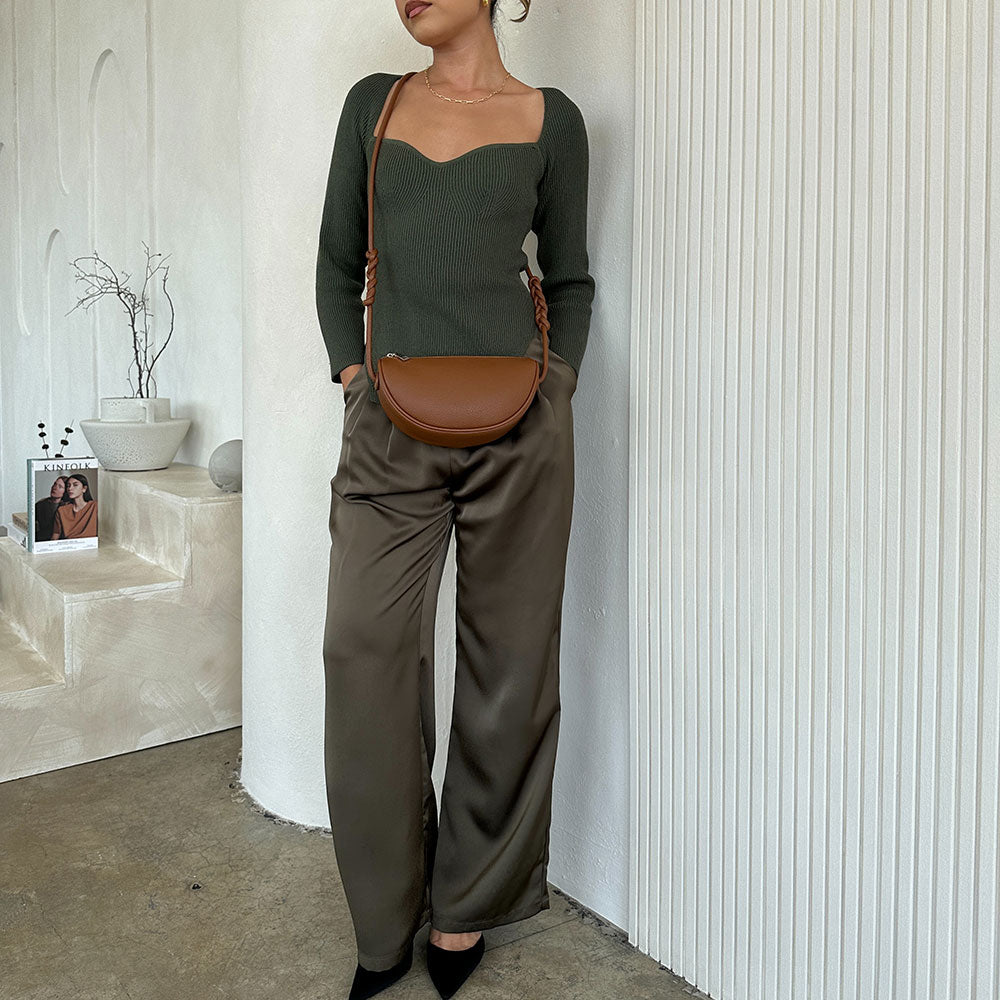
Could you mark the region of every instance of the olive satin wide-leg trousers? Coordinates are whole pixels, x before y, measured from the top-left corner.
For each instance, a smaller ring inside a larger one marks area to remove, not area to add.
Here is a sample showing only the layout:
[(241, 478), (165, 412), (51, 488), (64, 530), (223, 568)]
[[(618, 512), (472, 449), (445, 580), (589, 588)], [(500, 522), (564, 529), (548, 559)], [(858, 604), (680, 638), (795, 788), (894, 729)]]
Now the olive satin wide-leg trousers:
[[(356, 934), (358, 961), (369, 970), (386, 970), (402, 959), (417, 930), (429, 921), (442, 932), (475, 931), (524, 919), (550, 906), (547, 882), (552, 789), (560, 715), (559, 666), (561, 614), (574, 488), (573, 396), (577, 376), (567, 361), (550, 350), (548, 372), (527, 412), (508, 434), (480, 446), (453, 448), (419, 442), (397, 429), (369, 394), (363, 371), (347, 385), (341, 457), (331, 484), (331, 552), (324, 654), (326, 786), (335, 853)], [(456, 665), (453, 709), (439, 819), (431, 771), (435, 755), (434, 642), (438, 592), (453, 527), (457, 538)], [(536, 336), (525, 353), (541, 360), (542, 341)]]

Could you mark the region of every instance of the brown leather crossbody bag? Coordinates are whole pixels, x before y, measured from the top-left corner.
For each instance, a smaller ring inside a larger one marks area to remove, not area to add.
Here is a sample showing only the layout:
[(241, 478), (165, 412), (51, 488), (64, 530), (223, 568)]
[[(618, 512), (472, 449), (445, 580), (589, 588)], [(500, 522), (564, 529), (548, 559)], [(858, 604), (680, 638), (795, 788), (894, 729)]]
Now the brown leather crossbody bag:
[(375, 387), (380, 405), (394, 425), (409, 436), (431, 444), (455, 447), (471, 446), (495, 440), (513, 428), (529, 408), (548, 370), (548, 328), (547, 308), (540, 281), (527, 266), (529, 290), (535, 304), (535, 320), (543, 339), (543, 359), (541, 364), (529, 356), (450, 355), (407, 357), (390, 353), (378, 360), (377, 370), (372, 367), (372, 307), (375, 296), (377, 255), (373, 235), (375, 166), (381, 142), (400, 88), (414, 72), (403, 75), (389, 92), (373, 150), (368, 179), (368, 241), (366, 277), (366, 369)]

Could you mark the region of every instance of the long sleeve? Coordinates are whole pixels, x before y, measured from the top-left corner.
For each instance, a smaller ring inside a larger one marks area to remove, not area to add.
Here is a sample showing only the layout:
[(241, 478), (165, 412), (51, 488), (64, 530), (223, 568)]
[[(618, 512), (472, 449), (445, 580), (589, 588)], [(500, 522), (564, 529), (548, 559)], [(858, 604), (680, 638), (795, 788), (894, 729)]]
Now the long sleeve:
[(316, 303), (319, 322), (329, 357), (332, 381), (341, 384), (340, 372), (348, 365), (364, 363), (365, 351), (364, 306), (362, 302), (365, 280), (367, 240), (367, 163), (360, 125), (365, 91), (370, 85), (370, 77), (354, 83), (345, 98), (334, 142), (319, 235), (319, 246), (316, 267)]
[(547, 96), (554, 97), (557, 105), (552, 111), (553, 119), (546, 127), (545, 165), (532, 227), (538, 238), (537, 260), (542, 271), (542, 288), (547, 304), (550, 344), (553, 350), (567, 360), (578, 374), (587, 345), (596, 283), (589, 271), (587, 236), (589, 169), (588, 137), (582, 113), (573, 101), (556, 88), (548, 88)]

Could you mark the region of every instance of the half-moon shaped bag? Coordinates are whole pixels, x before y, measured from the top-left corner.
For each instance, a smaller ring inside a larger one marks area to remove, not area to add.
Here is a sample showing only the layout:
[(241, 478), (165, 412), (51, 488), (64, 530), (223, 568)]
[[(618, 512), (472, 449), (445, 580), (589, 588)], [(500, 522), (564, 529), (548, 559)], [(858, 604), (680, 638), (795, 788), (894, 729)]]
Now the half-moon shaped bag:
[(543, 339), (543, 360), (540, 364), (530, 356), (448, 355), (408, 357), (390, 353), (378, 360), (377, 370), (372, 366), (372, 305), (374, 300), (378, 254), (374, 246), (373, 234), (375, 165), (385, 128), (400, 89), (413, 72), (403, 75), (389, 92), (373, 150), (368, 179), (368, 241), (366, 277), (366, 368), (376, 390), (380, 404), (392, 423), (409, 436), (431, 444), (453, 447), (471, 446), (495, 440), (513, 428), (529, 408), (548, 369), (548, 329), (547, 308), (539, 279), (528, 266), (529, 287), (535, 306), (535, 320)]

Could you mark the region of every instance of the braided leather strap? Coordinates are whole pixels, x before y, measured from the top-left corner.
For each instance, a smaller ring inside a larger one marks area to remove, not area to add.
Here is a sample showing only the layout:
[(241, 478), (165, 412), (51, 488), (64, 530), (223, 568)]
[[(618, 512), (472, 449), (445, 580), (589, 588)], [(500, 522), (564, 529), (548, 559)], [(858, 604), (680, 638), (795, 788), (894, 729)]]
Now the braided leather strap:
[(547, 343), (547, 332), (551, 326), (548, 321), (547, 304), (541, 286), (541, 280), (531, 272), (530, 266), (525, 266), (529, 277), (528, 285), (535, 305), (535, 321)]
[(366, 268), (366, 295), (362, 303), (367, 306), (372, 304), (374, 299), (374, 292), (377, 279), (376, 276), (376, 271), (378, 256), (378, 250), (370, 248), (366, 252), (366, 258), (368, 261)]

